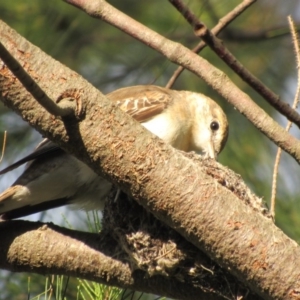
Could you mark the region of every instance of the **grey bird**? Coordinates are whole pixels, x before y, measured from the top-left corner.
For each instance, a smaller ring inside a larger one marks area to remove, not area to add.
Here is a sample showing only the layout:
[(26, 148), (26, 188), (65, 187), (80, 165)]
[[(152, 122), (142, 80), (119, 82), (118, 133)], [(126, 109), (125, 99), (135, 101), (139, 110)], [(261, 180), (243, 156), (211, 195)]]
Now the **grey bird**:
[[(142, 85), (119, 89), (106, 95), (109, 99), (117, 104), (120, 108), (142, 124), (147, 129), (172, 146), (183, 151), (194, 151), (199, 154), (215, 159), (226, 144), (228, 133), (228, 122), (226, 116), (220, 106), (211, 99), (202, 94), (186, 91), (177, 91), (150, 85)], [(34, 152), (1, 171), (0, 175), (16, 168), (27, 162), (25, 170), (13, 185), (0, 194), (0, 219), (5, 220), (17, 218), (41, 211), (69, 204), (75, 204), (80, 208), (87, 210), (96, 209), (102, 210), (106, 198), (112, 187), (111, 183), (98, 175), (84, 163), (67, 153), (46, 138), (38, 146)]]

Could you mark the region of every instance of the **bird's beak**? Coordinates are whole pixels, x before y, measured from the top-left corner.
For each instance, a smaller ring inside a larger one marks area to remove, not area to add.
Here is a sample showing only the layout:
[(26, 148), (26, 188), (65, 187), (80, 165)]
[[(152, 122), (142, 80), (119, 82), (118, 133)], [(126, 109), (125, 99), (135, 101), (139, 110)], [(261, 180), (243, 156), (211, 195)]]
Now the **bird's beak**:
[(217, 160), (217, 154), (215, 150), (214, 151), (214, 146), (212, 141), (210, 141), (207, 146), (205, 156), (213, 159)]

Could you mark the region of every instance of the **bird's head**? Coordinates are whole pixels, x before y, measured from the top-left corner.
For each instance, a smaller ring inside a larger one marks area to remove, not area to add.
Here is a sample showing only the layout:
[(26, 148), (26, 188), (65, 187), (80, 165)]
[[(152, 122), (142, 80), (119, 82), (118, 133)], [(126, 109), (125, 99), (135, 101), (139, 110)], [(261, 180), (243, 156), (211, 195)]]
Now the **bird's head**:
[(191, 99), (194, 103), (193, 108), (194, 109), (193, 114), (192, 138), (193, 144), (192, 146), (193, 150), (199, 153), (204, 153), (205, 157), (208, 157), (216, 159), (218, 154), (222, 151), (226, 143), (228, 135), (228, 123), (227, 118), (225, 114), (219, 105), (209, 98), (201, 94), (192, 93)]

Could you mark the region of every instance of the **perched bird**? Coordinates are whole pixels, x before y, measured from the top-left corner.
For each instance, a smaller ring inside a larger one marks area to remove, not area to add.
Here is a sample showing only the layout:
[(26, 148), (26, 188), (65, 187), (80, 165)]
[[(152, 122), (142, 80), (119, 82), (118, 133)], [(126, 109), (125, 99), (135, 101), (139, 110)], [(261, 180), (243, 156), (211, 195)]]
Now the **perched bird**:
[[(142, 85), (119, 89), (105, 96), (117, 104), (120, 108), (142, 124), (147, 129), (177, 149), (185, 151), (193, 151), (215, 159), (226, 143), (228, 132), (228, 124), (226, 116), (220, 107), (211, 99), (201, 94), (187, 91), (177, 91), (155, 86)], [(84, 209), (103, 209), (104, 201), (112, 186), (110, 182), (99, 176), (84, 163), (65, 152), (46, 138), (41, 142), (33, 153), (15, 163), (1, 171), (0, 175), (28, 162), (25, 170), (12, 186), (0, 194), (0, 215), (2, 220), (17, 218), (48, 209), (68, 204), (75, 204)]]

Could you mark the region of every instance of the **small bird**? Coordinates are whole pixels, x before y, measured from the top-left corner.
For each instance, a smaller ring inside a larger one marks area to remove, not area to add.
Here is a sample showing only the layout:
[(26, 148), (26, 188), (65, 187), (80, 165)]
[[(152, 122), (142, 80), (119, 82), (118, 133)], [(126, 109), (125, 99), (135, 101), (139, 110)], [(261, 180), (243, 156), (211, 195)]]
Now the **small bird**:
[[(37, 147), (33, 153), (0, 171), (0, 175), (16, 168), (27, 162), (25, 170), (13, 185), (0, 194), (0, 219), (5, 220), (17, 218), (52, 208), (69, 204), (74, 204), (86, 210), (97, 209), (103, 209), (105, 199), (111, 190), (112, 184), (98, 175), (84, 163), (67, 153), (49, 140), (45, 138)], [(107, 98), (116, 103), (120, 108), (142, 124), (147, 129), (172, 146), (183, 151), (194, 151), (207, 157), (215, 159), (226, 143), (228, 134), (228, 124), (226, 116), (221, 108), (211, 99), (201, 94), (187, 91), (178, 91), (151, 85), (142, 85), (123, 88), (107, 94)]]

